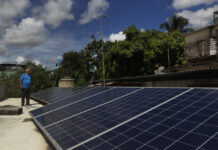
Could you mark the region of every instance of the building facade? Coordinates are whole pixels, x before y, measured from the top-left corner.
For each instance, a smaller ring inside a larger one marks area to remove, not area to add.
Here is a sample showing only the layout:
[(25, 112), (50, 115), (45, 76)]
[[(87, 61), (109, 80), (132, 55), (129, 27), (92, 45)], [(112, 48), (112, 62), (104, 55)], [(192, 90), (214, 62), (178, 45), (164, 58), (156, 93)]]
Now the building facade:
[(218, 12), (214, 12), (214, 24), (206, 27), (199, 30), (197, 30), (186, 35), (185, 36), (186, 54), (186, 58), (189, 66), (208, 65), (213, 65), (218, 64), (218, 51), (217, 53), (218, 47)]
[(185, 37), (186, 51), (186, 55), (187, 61), (189, 65), (208, 64), (218, 64), (218, 55), (217, 51), (218, 45), (218, 25), (216, 24), (204, 28), (196, 31), (195, 31), (186, 35)]

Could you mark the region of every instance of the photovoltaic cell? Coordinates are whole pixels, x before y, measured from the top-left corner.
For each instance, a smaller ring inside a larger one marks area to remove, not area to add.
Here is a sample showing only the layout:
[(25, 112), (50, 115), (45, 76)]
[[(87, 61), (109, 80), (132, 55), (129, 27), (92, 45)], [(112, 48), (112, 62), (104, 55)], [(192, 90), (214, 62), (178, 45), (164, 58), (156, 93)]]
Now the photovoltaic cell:
[(72, 116), (87, 110), (89, 109), (93, 109), (93, 108), (105, 103), (110, 102), (110, 101), (127, 94), (134, 91), (138, 90), (140, 88), (123, 88), (125, 89), (119, 88), (113, 88), (113, 89), (103, 92), (99, 94), (83, 100), (76, 103), (70, 103), (69, 105), (65, 105), (65, 107), (61, 107), (60, 109), (56, 109), (55, 111), (51, 111), (50, 113), (45, 114), (38, 117), (36, 117), (36, 120), (41, 123), (42, 126), (48, 126), (48, 125), (61, 120)]
[[(125, 121), (153, 107), (183, 92), (188, 89), (167, 89), (145, 88), (147, 89), (142, 89), (136, 92), (118, 99), (112, 102), (97, 108), (91, 110), (81, 114), (64, 119), (63, 121), (58, 118), (58, 122), (54, 121), (51, 122), (57, 122), (54, 124), (50, 124), (52, 123), (47, 121), (49, 118), (53, 116), (57, 117), (57, 115), (53, 114), (49, 117), (43, 118), (44, 116), (40, 117), (40, 119), (44, 119), (43, 121), (36, 118), (38, 122), (40, 122), (61, 147), (62, 149), (66, 149), (76, 145), (88, 139)], [(127, 88), (120, 88), (121, 91)], [(69, 114), (74, 114), (74, 112), (70, 112)], [(56, 132), (58, 128), (60, 131)], [(95, 102), (101, 101), (100, 99)], [(62, 118), (67, 118), (65, 117), (59, 117)], [(113, 90), (117, 91), (118, 89)], [(58, 113), (60, 114), (64, 112)], [(58, 133), (62, 133), (61, 135)], [(87, 105), (90, 106), (90, 104)]]
[(68, 97), (74, 94), (88, 89), (87, 87), (85, 88), (60, 88), (54, 87), (52, 88), (46, 89), (39, 92), (38, 92), (31, 94), (31, 98), (47, 103), (53, 103), (57, 101), (58, 101), (64, 97)]
[(44, 100), (51, 98), (49, 97), (53, 97), (62, 93), (62, 92), (66, 92), (70, 89), (72, 88), (63, 88), (53, 87), (51, 88), (45, 89), (43, 90), (32, 94), (31, 96), (36, 97), (42, 99), (46, 99)]
[(36, 110), (31, 112), (34, 120), (47, 135), (57, 149), (94, 150), (102, 149), (127, 150), (125, 149), (154, 150), (162, 149), (171, 150), (195, 150), (193, 149), (205, 150), (218, 149), (218, 89), (206, 89), (168, 88), (110, 88), (99, 91), (95, 94), (94, 90), (102, 89), (100, 86), (77, 94), (67, 99), (61, 99), (40, 109), (40, 111)]
[(95, 87), (93, 88), (89, 88), (83, 89), (73, 93), (70, 95), (66, 96), (62, 96), (59, 100), (45, 106), (41, 108), (35, 110), (31, 112), (34, 117), (36, 117), (42, 115), (42, 114), (50, 112), (54, 110), (59, 109), (70, 104), (72, 104), (79, 101), (83, 100), (96, 95), (100, 93), (104, 92), (111, 89), (110, 87)]
[[(104, 145), (110, 145), (110, 147), (105, 149), (137, 149), (141, 150), (148, 149), (158, 150), (156, 149), (177, 150), (185, 150), (189, 149), (192, 150), (196, 149), (203, 150), (207, 149), (208, 150), (214, 149), (214, 150), (218, 148), (218, 140), (216, 136), (218, 132), (218, 116), (217, 112), (218, 108), (213, 107), (218, 104), (218, 90), (200, 89), (195, 89), (180, 97), (145, 114), (115, 129), (93, 139), (81, 145), (74, 149), (90, 149), (94, 150), (99, 149)], [(114, 142), (121, 137), (126, 140), (120, 140), (120, 142)], [(206, 112), (209, 111), (210, 113)]]

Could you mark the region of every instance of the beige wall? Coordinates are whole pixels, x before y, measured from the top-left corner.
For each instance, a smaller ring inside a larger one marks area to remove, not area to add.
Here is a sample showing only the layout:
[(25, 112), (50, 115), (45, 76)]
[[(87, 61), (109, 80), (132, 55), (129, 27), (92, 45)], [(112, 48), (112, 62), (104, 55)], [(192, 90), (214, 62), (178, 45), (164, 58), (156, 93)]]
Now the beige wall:
[(200, 41), (204, 40), (209, 39), (209, 29), (206, 29), (204, 30), (190, 34), (185, 37), (185, 42), (186, 44), (195, 43), (198, 41)]
[(59, 87), (75, 87), (75, 84), (73, 79), (60, 79), (59, 83)]
[[(194, 32), (186, 35), (185, 38), (185, 40), (186, 44), (195, 43), (195, 42), (209, 39), (210, 33), (210, 28), (208, 27), (209, 28), (205, 28)], [(213, 27), (211, 35), (212, 37), (216, 37), (217, 35), (216, 30), (218, 30), (218, 26), (214, 26), (216, 27)]]
[(192, 32), (192, 33), (186, 35), (185, 38), (185, 42), (187, 53), (186, 57), (187, 57), (188, 60), (199, 57), (205, 56), (216, 55), (217, 53), (217, 45), (218, 29), (218, 25), (214, 26), (210, 26), (206, 28)]

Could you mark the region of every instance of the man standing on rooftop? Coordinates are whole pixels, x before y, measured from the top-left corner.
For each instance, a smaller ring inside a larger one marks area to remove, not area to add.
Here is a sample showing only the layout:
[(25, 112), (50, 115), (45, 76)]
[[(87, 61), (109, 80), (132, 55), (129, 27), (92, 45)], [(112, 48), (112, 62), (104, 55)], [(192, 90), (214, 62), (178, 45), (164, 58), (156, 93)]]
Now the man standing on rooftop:
[(31, 71), (29, 67), (27, 70), (26, 68), (26, 73), (24, 73), (22, 74), (20, 79), (21, 81), (21, 86), (22, 94), (21, 105), (24, 106), (25, 102), (25, 97), (26, 99), (26, 105), (30, 105), (30, 101), (29, 103), (30, 99), (31, 89), (32, 82), (32, 78), (30, 74)]

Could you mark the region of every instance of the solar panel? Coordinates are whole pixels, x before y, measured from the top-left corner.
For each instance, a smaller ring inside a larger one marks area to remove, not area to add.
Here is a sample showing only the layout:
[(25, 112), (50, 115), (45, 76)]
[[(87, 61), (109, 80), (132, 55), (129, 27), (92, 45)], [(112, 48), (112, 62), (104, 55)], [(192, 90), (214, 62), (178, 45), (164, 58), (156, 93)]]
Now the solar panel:
[(211, 89), (195, 89), (191, 91), (150, 111), (142, 113), (136, 117), (134, 117), (126, 122), (111, 129), (105, 131), (83, 142), (69, 148), (67, 149), (90, 149), (94, 150), (101, 149), (107, 150), (108, 149), (122, 149), (155, 150), (159, 149), (172, 150), (186, 150), (191, 149), (206, 150), (214, 150), (218, 148), (218, 116), (217, 112), (218, 108), (218, 91)]
[(34, 117), (36, 117), (45, 113), (47, 113), (57, 109), (59, 109), (67, 105), (75, 103), (83, 100), (88, 98), (99, 94), (103, 92), (107, 91), (111, 89), (110, 87), (106, 87), (100, 88), (101, 87), (96, 87), (94, 88), (90, 88), (84, 89), (67, 96), (63, 96), (56, 101), (41, 108), (33, 111), (32, 113)]
[[(75, 103), (69, 103), (64, 105), (60, 108), (53, 109), (46, 112), (46, 108), (41, 114), (33, 115), (35, 121), (49, 138), (57, 149), (93, 149), (91, 148), (101, 149), (103, 145), (104, 149), (124, 149), (128, 147), (124, 146), (118, 145), (128, 141), (131, 141), (127, 143), (133, 146), (135, 141), (138, 142), (135, 146), (141, 147), (143, 144), (131, 138), (133, 137), (143, 131), (137, 128), (133, 132), (129, 131), (126, 135), (122, 135), (122, 130), (118, 130), (121, 126), (128, 129), (134, 127), (134, 120), (144, 121), (141, 117), (138, 120), (137, 116), (144, 113), (149, 115), (151, 114), (150, 110), (159, 110), (159, 107), (167, 108), (170, 102), (176, 99), (184, 97), (185, 93), (189, 96), (191, 95), (189, 91), (193, 89), (177, 88), (113, 88), (110, 90), (88, 98)], [(113, 140), (113, 144), (109, 142), (113, 137), (107, 139), (99, 138), (102, 136), (120, 136)], [(152, 149), (153, 147), (149, 145), (144, 145)], [(122, 91), (127, 91), (122, 93), (121, 95)], [(128, 90), (133, 89), (135, 90)]]
[(82, 89), (80, 88), (74, 88), (76, 89), (70, 88), (63, 88), (65, 89), (61, 88), (55, 88), (55, 91), (53, 88), (53, 91), (48, 92), (47, 91), (48, 95), (44, 94), (41, 94), (39, 98), (42, 99), (46, 100), (50, 102), (50, 101), (53, 102), (60, 97), (64, 95), (67, 95), (72, 93), (76, 91)]
[(87, 87), (85, 88), (60, 88), (54, 87), (52, 88), (47, 89), (31, 94), (31, 98), (45, 103), (52, 103), (59, 100), (59, 99), (63, 98), (64, 95), (64, 97), (71, 96), (71, 95), (88, 89)]
[(42, 126), (47, 126), (63, 119), (71, 118), (72, 116), (82, 112), (85, 111), (104, 105), (105, 103), (109, 103), (112, 102), (118, 98), (130, 93), (138, 90), (140, 88), (123, 88), (125, 89), (119, 88), (113, 88), (110, 90), (108, 90), (99, 94), (86, 98), (83, 99), (75, 103), (71, 103), (66, 105), (62, 107), (58, 107), (58, 108), (42, 115), (36, 117), (36, 120), (40, 122)]

